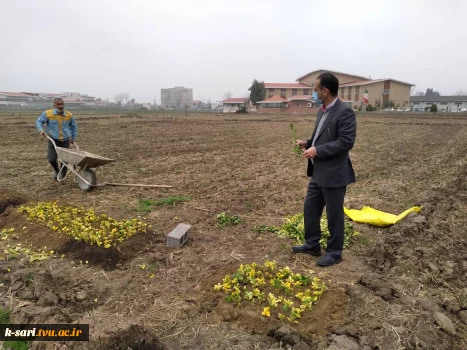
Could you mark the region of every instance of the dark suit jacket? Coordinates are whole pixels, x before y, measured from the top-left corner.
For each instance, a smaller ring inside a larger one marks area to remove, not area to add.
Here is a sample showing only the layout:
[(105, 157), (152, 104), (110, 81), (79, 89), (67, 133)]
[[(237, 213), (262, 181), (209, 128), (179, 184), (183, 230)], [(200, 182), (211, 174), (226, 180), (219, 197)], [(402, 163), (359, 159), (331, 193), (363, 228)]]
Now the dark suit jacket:
[[(309, 158), (307, 173), (320, 187), (333, 188), (346, 186), (355, 181), (355, 174), (349, 156), (349, 151), (353, 148), (356, 137), (356, 117), (354, 111), (339, 99), (331, 109), (316, 139), (315, 144), (317, 155), (313, 160), (313, 164)], [(318, 125), (323, 112), (320, 110), (318, 114), (313, 133), (311, 139), (307, 140), (307, 144), (306, 149), (310, 148)]]

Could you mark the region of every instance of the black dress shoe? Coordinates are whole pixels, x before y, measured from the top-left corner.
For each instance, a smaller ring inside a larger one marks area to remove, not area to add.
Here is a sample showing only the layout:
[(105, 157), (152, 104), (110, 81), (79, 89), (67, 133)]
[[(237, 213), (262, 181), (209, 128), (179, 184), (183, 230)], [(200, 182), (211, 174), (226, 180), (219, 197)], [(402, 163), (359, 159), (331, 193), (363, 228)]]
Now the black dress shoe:
[(321, 249), (312, 249), (308, 246), (307, 245), (304, 245), (300, 246), (293, 246), (292, 249), (294, 253), (302, 253), (309, 254), (315, 256), (321, 256)]
[(326, 267), (327, 266), (331, 266), (339, 263), (342, 261), (342, 257), (340, 256), (325, 255), (325, 256), (319, 259), (317, 263), (318, 266)]

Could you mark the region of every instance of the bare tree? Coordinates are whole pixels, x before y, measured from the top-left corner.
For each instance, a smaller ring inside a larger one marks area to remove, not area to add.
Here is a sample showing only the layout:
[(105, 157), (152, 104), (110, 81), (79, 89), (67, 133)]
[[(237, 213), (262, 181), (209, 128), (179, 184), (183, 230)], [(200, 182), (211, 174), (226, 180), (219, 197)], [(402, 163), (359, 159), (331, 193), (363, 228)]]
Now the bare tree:
[(228, 91), (224, 93), (223, 97), (224, 99), (228, 99), (232, 97), (234, 95), (229, 91)]
[(121, 104), (127, 102), (129, 99), (129, 94), (126, 92), (122, 92), (124, 93), (119, 93), (114, 95), (114, 99), (117, 104)]
[(415, 96), (423, 96), (426, 94), (422, 91), (417, 91), (415, 94)]
[(435, 91), (433, 88), (428, 88), (426, 91), (425, 96), (440, 96), (440, 95), (439, 91)]
[(454, 94), (457, 96), (467, 96), (467, 90), (460, 89)]

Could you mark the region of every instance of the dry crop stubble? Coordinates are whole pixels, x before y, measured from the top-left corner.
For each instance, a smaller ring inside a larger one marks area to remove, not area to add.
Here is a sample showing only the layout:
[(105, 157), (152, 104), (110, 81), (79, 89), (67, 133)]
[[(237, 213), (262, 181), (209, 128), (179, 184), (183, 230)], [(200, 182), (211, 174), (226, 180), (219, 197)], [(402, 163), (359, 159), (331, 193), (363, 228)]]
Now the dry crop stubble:
[[(64, 186), (54, 186), (46, 160), (45, 145), (33, 128), (36, 115), (0, 116), (2, 129), (0, 171), (1, 203), (5, 208), (0, 217), (1, 228), (14, 227), (19, 234), (18, 242), (30, 243), (42, 249), (43, 241), (50, 241), (50, 249), (68, 248), (65, 257), (25, 265), (9, 261), (0, 261), (0, 268), (11, 267), (0, 292), (3, 305), (14, 298), (14, 320), (52, 321), (67, 314), (73, 320), (87, 320), (103, 328), (99, 320), (114, 317), (116, 324), (131, 320), (153, 333), (170, 349), (187, 348), (275, 348), (277, 343), (268, 333), (275, 326), (261, 321), (261, 316), (226, 309), (211, 291), (213, 285), (240, 263), (263, 263), (267, 257), (302, 274), (312, 267), (329, 288), (311, 314), (311, 320), (293, 328), (296, 335), (313, 345), (334, 343), (332, 334), (345, 336), (362, 346), (378, 346), (382, 349), (413, 348), (418, 344), (428, 349), (461, 349), (466, 336), (466, 327), (460, 318), (460, 298), (463, 294), (462, 273), (466, 273), (465, 239), (467, 119), (456, 116), (358, 116), (358, 134), (352, 157), (358, 183), (349, 186), (345, 205), (354, 209), (366, 205), (397, 214), (413, 204), (425, 205), (420, 215), (410, 217), (392, 228), (384, 229), (355, 225), (367, 243), (355, 243), (345, 252), (343, 263), (329, 269), (315, 270), (313, 257), (293, 255), (289, 250), (293, 242), (268, 232), (254, 232), (254, 226), (280, 226), (284, 217), (301, 212), (307, 183), (306, 162), (294, 156), (289, 125), (293, 122), (299, 138), (310, 138), (315, 116), (305, 116), (145, 115), (139, 117), (84, 115), (76, 114), (80, 132), (78, 142), (83, 150), (116, 159), (115, 163), (98, 170), (98, 181), (170, 184), (174, 189), (133, 189), (104, 187), (85, 194), (68, 178)], [(15, 205), (34, 202), (56, 200), (69, 205), (88, 208), (120, 220), (139, 216), (152, 227), (147, 234), (134, 236), (109, 256), (90, 249), (87, 245), (70, 245), (65, 238), (42, 226), (32, 227), (16, 210)], [(172, 252), (165, 248), (165, 235), (180, 222), (193, 223), (193, 232), (189, 241), (181, 250)], [(185, 196), (192, 199), (172, 206), (154, 206), (149, 214), (137, 212), (139, 200), (157, 201), (172, 196)], [(432, 318), (433, 311), (441, 311), (455, 323), (456, 335), (452, 336), (437, 327)], [(216, 215), (223, 212), (242, 217), (242, 223), (220, 229), (216, 224)], [(65, 295), (65, 301), (51, 294), (36, 296), (35, 291), (46, 288)], [(86, 302), (66, 299), (84, 291), (91, 299)], [(137, 265), (154, 265), (154, 278)], [(34, 288), (21, 280), (30, 274), (34, 277)], [(64, 281), (61, 290), (54, 289), (53, 281)], [(60, 312), (43, 311), (52, 305)], [(40, 277), (43, 270), (51, 271), (51, 275)], [(321, 320), (319, 327), (313, 320), (315, 316)], [(89, 260), (89, 264), (80, 265), (79, 260)], [(29, 234), (23, 234), (22, 229), (26, 224)]]

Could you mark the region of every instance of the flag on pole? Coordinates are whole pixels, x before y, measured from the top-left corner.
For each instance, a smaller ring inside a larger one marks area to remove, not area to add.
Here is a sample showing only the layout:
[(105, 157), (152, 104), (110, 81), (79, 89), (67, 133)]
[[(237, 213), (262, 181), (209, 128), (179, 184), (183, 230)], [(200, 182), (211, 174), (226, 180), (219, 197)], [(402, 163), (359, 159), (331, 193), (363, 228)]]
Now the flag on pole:
[(363, 95), (363, 102), (364, 104), (368, 104), (369, 102), (369, 96), (368, 91), (366, 88)]

